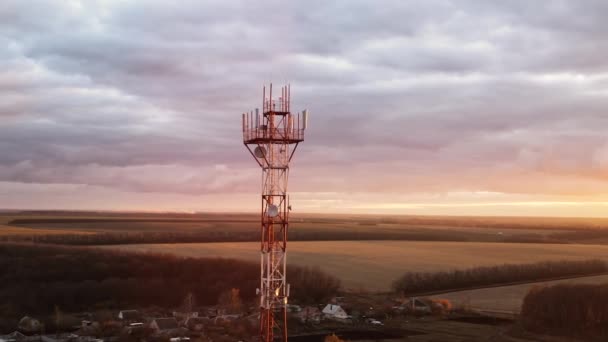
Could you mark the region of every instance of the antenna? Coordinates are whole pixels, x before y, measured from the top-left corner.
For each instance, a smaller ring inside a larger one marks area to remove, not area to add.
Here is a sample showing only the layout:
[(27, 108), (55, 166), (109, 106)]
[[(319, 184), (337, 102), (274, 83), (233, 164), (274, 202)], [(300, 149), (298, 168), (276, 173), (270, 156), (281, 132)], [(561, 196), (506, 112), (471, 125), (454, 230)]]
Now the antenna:
[(308, 124), (308, 110), (304, 110), (303, 113), (303, 126), (302, 124), (303, 129), (306, 129)]
[(307, 109), (300, 115), (292, 115), (290, 111), (290, 85), (282, 87), (278, 107), (272, 96), (272, 84), (270, 84), (268, 98), (265, 85), (263, 89), (263, 102), (261, 116), (257, 108), (251, 112), (251, 119), (243, 117), (243, 142), (262, 169), (261, 261), (261, 273), (260, 286), (255, 293), (259, 295), (260, 317), (260, 342), (287, 341), (287, 306), (290, 288), (286, 281), (286, 253), (289, 211), (292, 209), (287, 196), (287, 189), (289, 170), (289, 163), (299, 143), (304, 141), (304, 131), (307, 126), (308, 114)]

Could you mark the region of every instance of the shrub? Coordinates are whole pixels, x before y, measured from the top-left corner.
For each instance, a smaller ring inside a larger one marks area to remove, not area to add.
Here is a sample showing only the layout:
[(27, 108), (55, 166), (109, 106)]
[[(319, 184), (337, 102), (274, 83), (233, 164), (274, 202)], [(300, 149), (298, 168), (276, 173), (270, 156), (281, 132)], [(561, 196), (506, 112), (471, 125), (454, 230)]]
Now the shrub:
[(345, 341), (341, 339), (336, 335), (332, 333), (332, 334), (327, 336), (324, 338), (324, 342), (343, 342)]
[(443, 315), (449, 313), (453, 308), (452, 302), (447, 299), (435, 299), (431, 301), (434, 303), (433, 308), (436, 314)]

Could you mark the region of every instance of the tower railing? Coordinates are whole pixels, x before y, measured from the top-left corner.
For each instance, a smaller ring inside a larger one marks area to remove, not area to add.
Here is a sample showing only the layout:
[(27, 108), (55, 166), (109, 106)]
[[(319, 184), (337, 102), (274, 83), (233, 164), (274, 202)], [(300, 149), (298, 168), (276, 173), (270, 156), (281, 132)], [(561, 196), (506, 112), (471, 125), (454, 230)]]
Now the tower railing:
[(262, 127), (256, 128), (246, 129), (243, 133), (243, 138), (244, 142), (253, 143), (257, 141), (265, 140), (270, 139), (274, 141), (287, 141), (291, 143), (296, 142), (300, 142), (304, 140), (304, 129), (294, 129), (276, 128), (272, 129)]

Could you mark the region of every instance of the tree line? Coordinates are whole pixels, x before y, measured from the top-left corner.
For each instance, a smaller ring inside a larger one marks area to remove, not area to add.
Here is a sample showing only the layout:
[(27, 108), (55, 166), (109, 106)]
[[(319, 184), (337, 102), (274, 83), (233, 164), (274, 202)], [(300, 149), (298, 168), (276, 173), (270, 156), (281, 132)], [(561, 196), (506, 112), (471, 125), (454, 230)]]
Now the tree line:
[[(381, 230), (371, 229), (367, 231), (357, 230), (324, 230), (305, 228), (307, 229), (292, 229), (288, 231), (289, 240), (294, 241), (367, 241), (382, 240), (405, 241), (469, 242), (473, 241), (486, 242), (517, 243), (558, 243), (562, 244), (587, 242), (604, 243), (608, 241), (608, 231), (602, 230), (576, 230), (543, 235), (538, 233), (519, 233), (511, 235), (493, 235), (485, 233), (450, 231), (429, 228), (392, 230)], [(87, 234), (80, 233), (56, 234), (12, 234), (0, 235), (0, 242), (22, 242), (82, 246), (134, 244), (181, 243), (243, 242), (255, 242), (259, 240), (259, 231), (252, 229), (243, 229), (221, 230), (210, 229), (195, 231), (149, 231), (99, 232)]]
[(392, 286), (393, 290), (398, 293), (409, 294), (466, 288), (497, 285), (515, 282), (530, 281), (540, 281), (560, 277), (599, 274), (608, 272), (608, 264), (601, 260), (595, 260), (572, 261), (553, 261), (524, 264), (507, 264), (492, 266), (484, 266), (452, 271), (428, 273), (424, 272), (407, 272), (395, 281)]
[(528, 330), (543, 334), (558, 335), (582, 338), (586, 341), (608, 341), (608, 283), (602, 284), (562, 284), (546, 287), (535, 287), (531, 289), (524, 299), (521, 314), (522, 325)]
[[(259, 287), (259, 265), (247, 262), (220, 258), (195, 258), (156, 254), (146, 254), (90, 248), (27, 244), (0, 244), (0, 311), (0, 317), (10, 317), (14, 320), (26, 315), (47, 314), (52, 312), (58, 304), (66, 313), (102, 309), (120, 309), (153, 306), (172, 308), (179, 306), (185, 296), (192, 292), (199, 305), (216, 305), (221, 293), (236, 288), (245, 302), (253, 302), (256, 287)], [(339, 280), (317, 269), (289, 266), (287, 272), (288, 281), (296, 285), (291, 292), (293, 300), (300, 303), (321, 302), (336, 294), (341, 285)]]
[[(189, 232), (139, 232), (80, 234), (44, 234), (22, 235), (8, 235), (0, 236), (0, 242), (26, 242), (50, 244), (91, 246), (98, 245), (143, 244), (166, 243), (199, 243), (222, 242), (254, 242), (259, 240), (259, 232), (255, 230), (239, 231), (211, 231)], [(289, 231), (289, 237), (290, 241), (334, 241), (371, 240), (396, 240), (429, 241), (468, 241), (467, 237), (460, 237), (449, 234), (442, 235), (435, 232), (376, 232), (372, 231), (366, 232), (342, 231), (301, 231), (295, 232)]]

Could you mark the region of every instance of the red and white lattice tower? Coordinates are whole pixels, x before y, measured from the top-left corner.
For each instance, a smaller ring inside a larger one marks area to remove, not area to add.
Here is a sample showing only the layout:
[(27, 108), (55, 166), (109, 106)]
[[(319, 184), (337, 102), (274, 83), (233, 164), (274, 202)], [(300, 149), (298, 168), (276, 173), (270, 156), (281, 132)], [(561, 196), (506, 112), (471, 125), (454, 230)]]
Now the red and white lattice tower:
[(287, 306), (289, 294), (289, 286), (286, 282), (286, 253), (290, 205), (287, 190), (289, 170), (289, 164), (299, 143), (304, 140), (304, 131), (307, 125), (308, 114), (306, 110), (301, 113), (292, 114), (290, 108), (290, 86), (281, 87), (281, 95), (276, 102), (272, 95), (272, 84), (270, 84), (268, 97), (264, 86), (262, 114), (257, 110), (242, 114), (243, 142), (262, 170), (261, 223), (261, 280), (258, 292), (260, 302), (260, 337), (263, 342), (287, 341)]

